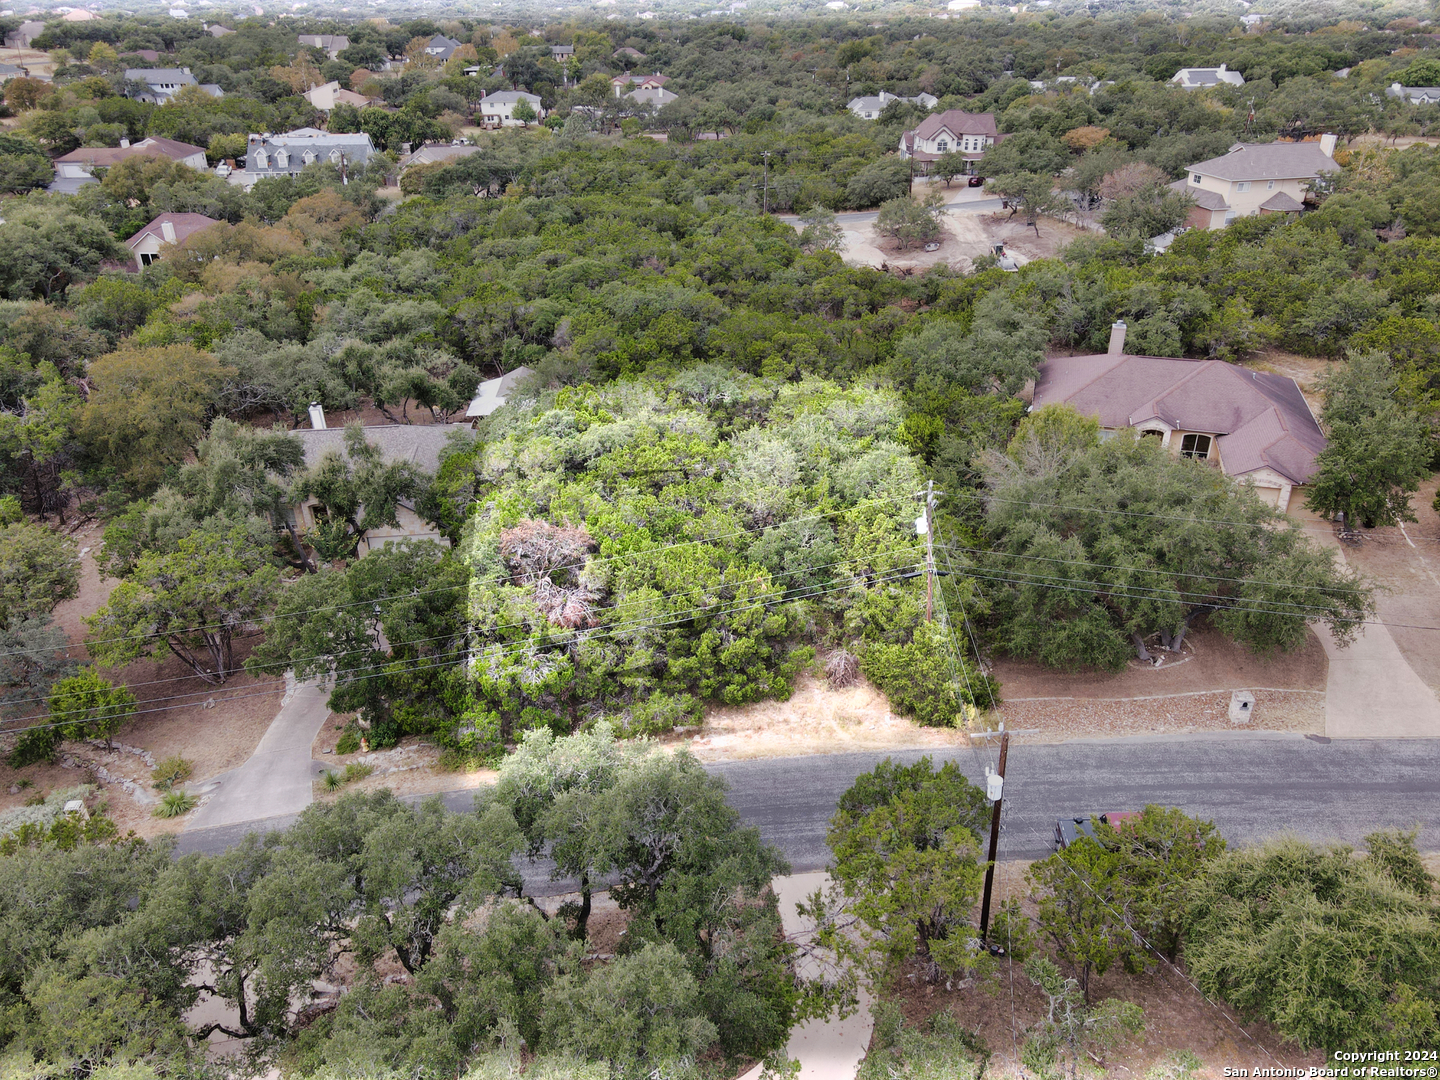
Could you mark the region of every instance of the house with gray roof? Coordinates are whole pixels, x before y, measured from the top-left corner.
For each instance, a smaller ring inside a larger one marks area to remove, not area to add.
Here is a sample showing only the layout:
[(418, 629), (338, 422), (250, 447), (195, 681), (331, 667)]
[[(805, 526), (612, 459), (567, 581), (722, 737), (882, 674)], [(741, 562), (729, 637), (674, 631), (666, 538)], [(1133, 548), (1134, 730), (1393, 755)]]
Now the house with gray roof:
[(528, 367), (521, 366), (499, 377), (487, 380), (479, 384), (475, 397), (467, 408), (466, 417), (473, 421), (491, 414), (504, 405), (519, 384), (535, 373)]
[(912, 104), (928, 109), (934, 108), (938, 103), (938, 98), (924, 92), (912, 97), (899, 96), (882, 91), (879, 95), (869, 96), (861, 96), (851, 99), (847, 104), (847, 108), (858, 117), (869, 120), (877, 119), (885, 107), (896, 101)]
[(367, 133), (329, 133), (311, 129), (300, 129), (286, 134), (252, 134), (248, 138), (244, 172), (231, 177), (231, 182), (241, 184), (248, 190), (257, 181), (268, 177), (297, 175), (308, 165), (318, 162), (327, 162), (339, 168), (353, 170), (365, 166), (377, 151)]
[(1065, 403), (1085, 415), (1097, 416), (1104, 439), (1131, 433), (1133, 437), (1153, 437), (1175, 455), (1209, 464), (1239, 482), (1249, 483), (1263, 500), (1283, 512), (1304, 502), (1293, 497), (1318, 472), (1317, 459), (1327, 441), (1294, 379), (1222, 362), (1139, 356), (1124, 353), (1126, 324), (1118, 321), (1113, 327), (1108, 353), (1050, 359), (1040, 365), (1032, 407)]
[(1410, 104), (1425, 105), (1440, 103), (1440, 88), (1434, 87), (1406, 87), (1397, 82), (1392, 84), (1385, 90), (1388, 97), (1402, 100)]
[(1240, 73), (1229, 70), (1223, 62), (1216, 68), (1182, 68), (1169, 80), (1187, 90), (1207, 89), (1222, 85), (1244, 86), (1244, 78)]
[[(455, 432), (468, 430), (466, 424), (398, 424), (367, 426), (362, 429), (367, 442), (378, 448), (385, 463), (408, 462), (427, 475), (434, 476), (439, 468), (442, 452)], [(391, 544), (405, 544), (428, 539), (448, 547), (448, 542), (434, 525), (420, 517), (411, 500), (401, 500), (397, 508), (398, 525), (381, 527), (368, 531), (356, 554), (360, 557)], [(346, 458), (345, 429), (327, 427), (323, 409), (317, 404), (310, 407), (312, 426), (290, 432), (303, 446), (305, 467), (311, 470), (331, 454)], [(289, 507), (295, 527), (302, 534), (318, 525), (323, 512), (315, 499)]]
[(324, 50), (330, 60), (337, 59), (339, 53), (350, 47), (350, 42), (347, 35), (320, 34), (322, 35), (298, 35), (298, 44), (304, 47)]
[(499, 91), (485, 96), (478, 104), (483, 127), (523, 126), (525, 122), (512, 116), (514, 109), (522, 100), (528, 103), (535, 115), (535, 121), (543, 120), (546, 114), (541, 103), (541, 98), (537, 95), (522, 91)]
[(125, 84), (139, 84), (138, 88), (131, 86), (128, 96), (135, 100), (150, 104), (163, 104), (171, 99), (182, 87), (199, 85), (188, 67), (175, 68), (131, 68), (124, 71)]
[(1191, 196), (1196, 201), (1185, 224), (1195, 228), (1222, 228), (1235, 218), (1270, 213), (1299, 214), (1310, 186), (1321, 176), (1341, 170), (1334, 160), (1336, 136), (1330, 133), (1313, 142), (1237, 143), (1224, 155), (1188, 166), (1186, 179), (1171, 183), (1171, 188)]
[(449, 38), (444, 35), (436, 34), (424, 48), (426, 55), (434, 57), (442, 63), (448, 61), (455, 51), (462, 43), (454, 39)]

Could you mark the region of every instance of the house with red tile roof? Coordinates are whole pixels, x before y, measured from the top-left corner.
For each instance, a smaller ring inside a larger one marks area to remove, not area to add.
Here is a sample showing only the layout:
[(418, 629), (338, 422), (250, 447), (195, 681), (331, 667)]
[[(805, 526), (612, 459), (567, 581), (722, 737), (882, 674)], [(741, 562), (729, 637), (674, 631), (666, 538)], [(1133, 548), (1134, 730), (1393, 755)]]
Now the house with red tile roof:
[(1317, 472), (1316, 459), (1327, 443), (1317, 421), (1294, 380), (1216, 360), (1199, 361), (1124, 354), (1125, 324), (1119, 321), (1113, 328), (1108, 353), (1056, 358), (1041, 364), (1032, 405), (1067, 404), (1083, 414), (1097, 417), (1105, 439), (1127, 431), (1157, 439), (1175, 455), (1209, 463), (1239, 481), (1251, 484), (1264, 501), (1285, 512), (1302, 501), (1293, 497)]

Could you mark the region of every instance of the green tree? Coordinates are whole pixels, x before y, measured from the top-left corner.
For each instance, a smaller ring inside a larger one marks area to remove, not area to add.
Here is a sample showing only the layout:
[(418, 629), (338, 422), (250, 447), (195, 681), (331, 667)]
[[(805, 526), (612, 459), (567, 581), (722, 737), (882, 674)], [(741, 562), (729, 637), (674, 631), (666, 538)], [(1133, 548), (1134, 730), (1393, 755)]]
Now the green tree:
[(131, 575), (116, 587), (105, 606), (85, 620), (92, 633), (86, 645), (97, 662), (113, 667), (166, 648), (207, 683), (222, 684), (237, 670), (234, 654), (234, 638), (253, 630), (270, 611), (279, 591), (279, 573), (270, 561), (269, 537), (240, 525), (223, 531), (202, 528), (180, 541), (174, 554), (147, 553), (139, 558)]
[(921, 202), (908, 195), (888, 200), (881, 204), (876, 221), (876, 231), (896, 241), (903, 251), (916, 244), (925, 243), (940, 237), (944, 232), (941, 218), (944, 213), (944, 202), (939, 193), (932, 192)]
[(1101, 215), (1100, 220), (1108, 235), (1122, 239), (1136, 238), (1148, 239), (1177, 228), (1184, 224), (1194, 204), (1194, 197), (1185, 192), (1176, 191), (1166, 186), (1160, 186), (1115, 199)]
[(46, 299), (62, 294), (70, 285), (96, 275), (105, 260), (124, 260), (129, 255), (99, 219), (81, 213), (65, 201), (27, 201), (7, 204), (4, 223), (0, 223), (0, 246), (8, 255), (0, 264), (0, 294), (14, 300), (36, 297)]
[(893, 158), (885, 158), (862, 168), (851, 177), (845, 188), (845, 203), (850, 207), (859, 209), (883, 206), (887, 201), (910, 197), (910, 169), (906, 162)]
[(42, 147), (37, 143), (18, 135), (5, 133), (0, 135), (0, 191), (7, 194), (22, 195), (36, 188), (46, 186), (54, 178), (54, 170)]
[(45, 526), (16, 521), (0, 529), (0, 609), (6, 622), (49, 614), (61, 602), (75, 598), (79, 591), (79, 567), (73, 540)]
[(61, 738), (76, 740), (85, 738), (106, 740), (107, 747), (117, 730), (138, 710), (138, 699), (124, 686), (116, 686), (92, 670), (88, 670), (56, 682), (50, 692), (48, 703), (50, 722), (61, 725), (54, 729)]
[(511, 117), (526, 126), (537, 118), (537, 114), (533, 106), (523, 98), (516, 101), (511, 111)]
[(1027, 875), (1038, 910), (1039, 929), (1052, 940), (1058, 956), (1074, 971), (1086, 1003), (1091, 1001), (1091, 975), (1104, 975), (1118, 960), (1133, 964), (1135, 947), (1123, 917), (1124, 897), (1121, 857), (1089, 836), (1081, 837), (1046, 859), (1031, 865)]
[(1374, 611), (1373, 593), (1360, 579), (1337, 566), (1333, 554), (1307, 540), (1297, 525), (1261, 502), (1251, 489), (1200, 463), (1172, 457), (1154, 441), (1121, 436), (1087, 449), (1047, 450), (1043, 443), (1019, 446), (1020, 461), (992, 453), (983, 464), (990, 496), (985, 528), (995, 554), (981, 560), (1007, 581), (993, 597), (997, 640), (1005, 651), (1035, 658), (1051, 667), (1121, 667), (1129, 654), (1149, 658), (1151, 649), (1178, 650), (1190, 626), (1204, 614), (1216, 630), (1258, 652), (1293, 649), (1305, 640), (1307, 619), (1325, 622), (1337, 640), (1347, 641)]
[(80, 437), (134, 486), (142, 490), (154, 490), (168, 466), (180, 466), (203, 439), (205, 419), (220, 390), (226, 371), (213, 355), (185, 345), (125, 349), (97, 359), (90, 367), (91, 393), (77, 419)]
[(369, 531), (383, 525), (398, 526), (398, 507), (401, 499), (414, 499), (422, 495), (426, 476), (408, 461), (386, 462), (380, 449), (366, 441), (362, 426), (357, 423), (346, 428), (343, 451), (328, 451), (314, 467), (300, 476), (292, 487), (291, 498), (298, 503), (314, 498), (319, 506), (318, 525), (304, 536), (322, 558), (329, 560), (350, 557)]
[(1281, 1034), (1304, 1048), (1342, 1046), (1359, 1050), (1399, 1049), (1440, 1036), (1440, 1000), (1435, 991), (1440, 953), (1440, 914), (1428, 892), (1417, 892), (1410, 870), (1395, 874), (1397, 849), (1408, 849), (1400, 867), (1415, 866), (1414, 838), (1390, 833), (1366, 841), (1375, 844), (1367, 858), (1357, 859), (1349, 847), (1318, 848), (1297, 839), (1277, 840), (1256, 848), (1228, 852), (1210, 864), (1196, 885), (1185, 932), (1186, 965), (1201, 989), (1276, 1025)]
[(887, 761), (861, 777), (841, 799), (826, 838), (836, 861), (831, 874), (859, 922), (859, 932), (867, 955), (861, 958), (873, 968), (892, 972), (916, 956), (928, 981), (955, 975), (976, 963), (971, 922), (984, 871), (977, 838), (985, 831), (988, 812), (983, 793), (968, 783), (951, 762), (934, 772), (927, 757), (908, 769)]
[(1012, 216), (1023, 212), (1028, 226), (1034, 227), (1038, 236), (1038, 221), (1041, 216), (1058, 214), (1069, 208), (1068, 202), (1055, 190), (1053, 178), (1048, 174), (1034, 173), (1007, 173), (994, 176), (986, 181), (986, 190), (1001, 197), (1012, 210)]
[(1006, 396), (1016, 393), (1036, 374), (1045, 354), (1046, 332), (1042, 319), (997, 290), (983, 295), (975, 305), (968, 335), (956, 323), (943, 319), (926, 322), (916, 333), (898, 340), (891, 368), (898, 380), (921, 391), (943, 391), (959, 386), (976, 393), (996, 393)]
[(1353, 356), (1343, 368), (1327, 376), (1321, 384), (1327, 400), (1320, 416), (1327, 433), (1327, 445), (1317, 458), (1318, 471), (1308, 487), (1306, 506), (1327, 517), (1343, 512), (1349, 522), (1360, 521), (1367, 528), (1416, 520), (1409, 498), (1429, 474), (1435, 444), (1428, 421), (1398, 400), (1398, 382), (1387, 355), (1372, 353)]

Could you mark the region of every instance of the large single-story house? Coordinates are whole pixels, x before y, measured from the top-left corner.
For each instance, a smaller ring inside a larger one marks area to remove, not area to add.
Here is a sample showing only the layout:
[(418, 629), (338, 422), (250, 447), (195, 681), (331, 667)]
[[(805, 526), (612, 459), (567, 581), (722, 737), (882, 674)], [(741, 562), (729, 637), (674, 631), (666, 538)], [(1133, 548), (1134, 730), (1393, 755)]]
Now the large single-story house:
[(148, 104), (163, 104), (171, 99), (182, 87), (199, 85), (188, 67), (174, 68), (139, 68), (125, 69), (124, 82), (142, 84), (144, 89), (135, 89), (129, 94), (133, 99)]
[(521, 91), (500, 91), (488, 95), (480, 101), (479, 105), (483, 127), (520, 126), (525, 122), (513, 117), (513, 110), (520, 101), (526, 101), (534, 112), (536, 121), (544, 119), (546, 114), (541, 104), (541, 98), (537, 95)]
[(1222, 362), (1136, 356), (1123, 353), (1126, 325), (1120, 321), (1113, 326), (1108, 353), (1058, 358), (1041, 363), (1032, 407), (1061, 403), (1098, 418), (1104, 439), (1125, 431), (1157, 439), (1173, 454), (1211, 463), (1238, 481), (1250, 483), (1263, 500), (1284, 512), (1301, 503), (1293, 495), (1317, 473), (1316, 458), (1326, 445), (1325, 437), (1294, 379)]
[(927, 165), (944, 155), (958, 152), (965, 158), (971, 171), (987, 149), (1003, 139), (997, 130), (993, 113), (972, 114), (958, 109), (929, 115), (914, 129), (903, 133), (900, 143), (900, 156)]
[(938, 104), (938, 98), (924, 92), (912, 97), (899, 96), (883, 91), (879, 94), (872, 96), (858, 96), (847, 102), (847, 108), (858, 117), (869, 120), (877, 119), (885, 107), (896, 101), (912, 104), (928, 109), (933, 108)]
[(1229, 70), (1223, 62), (1216, 68), (1182, 68), (1169, 80), (1187, 90), (1205, 89), (1220, 85), (1243, 86), (1245, 81), (1240, 73)]
[[(366, 441), (379, 449), (384, 462), (408, 461), (432, 477), (438, 471), (441, 452), (450, 434), (465, 425), (436, 424), (432, 425), (382, 425), (364, 427)], [(428, 539), (448, 547), (448, 542), (435, 526), (421, 518), (409, 500), (401, 500), (397, 510), (398, 526), (382, 526), (369, 532), (360, 544), (357, 555), (361, 557), (388, 544), (402, 544)], [(329, 451), (345, 456), (345, 429), (322, 427), (296, 429), (290, 434), (299, 439), (304, 449), (304, 464), (307, 469), (316, 467)], [(316, 500), (312, 499), (289, 508), (296, 530), (302, 534), (316, 525), (322, 512)], [(312, 422), (326, 423), (323, 412), (319, 406), (311, 406)]]
[(299, 35), (297, 39), (299, 44), (304, 47), (324, 50), (330, 60), (337, 59), (339, 53), (349, 48), (350, 42), (347, 35), (336, 35), (324, 34), (322, 35)]
[(1185, 224), (1195, 228), (1221, 228), (1236, 218), (1266, 213), (1299, 214), (1310, 185), (1321, 175), (1341, 170), (1333, 158), (1337, 137), (1328, 133), (1315, 142), (1237, 143), (1224, 155), (1188, 166), (1187, 177), (1170, 185), (1175, 190), (1185, 192), (1197, 200)]
[(204, 148), (158, 136), (151, 136), (131, 144), (128, 139), (122, 139), (120, 147), (83, 147), (67, 153), (55, 159), (56, 177), (48, 189), (57, 194), (73, 194), (87, 184), (98, 182), (92, 172), (97, 168), (109, 168), (129, 158), (139, 156), (165, 157), (202, 172), (207, 168), (206, 152)]
[(249, 135), (244, 172), (239, 182), (248, 189), (259, 179), (281, 175), (297, 175), (308, 165), (318, 161), (328, 162), (338, 167), (356, 169), (365, 166), (376, 151), (368, 133), (329, 133), (307, 128), (277, 135)]
[(219, 223), (217, 219), (196, 213), (165, 213), (154, 219), (126, 241), (126, 245), (135, 256), (137, 269), (142, 270), (161, 258), (164, 246), (178, 244), (194, 233)]

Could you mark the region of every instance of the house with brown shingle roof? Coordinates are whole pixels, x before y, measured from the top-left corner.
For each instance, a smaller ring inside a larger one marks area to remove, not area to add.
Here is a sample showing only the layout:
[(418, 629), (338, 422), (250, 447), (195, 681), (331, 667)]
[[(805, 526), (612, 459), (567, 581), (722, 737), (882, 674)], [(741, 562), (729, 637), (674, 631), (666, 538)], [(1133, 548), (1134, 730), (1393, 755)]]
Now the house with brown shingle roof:
[(1333, 158), (1337, 136), (1326, 134), (1316, 142), (1236, 143), (1226, 154), (1189, 166), (1186, 178), (1170, 185), (1172, 189), (1188, 194), (1196, 200), (1186, 224), (1194, 228), (1221, 228), (1237, 217), (1274, 213), (1299, 214), (1310, 185), (1322, 175), (1341, 170)]
[(159, 259), (165, 246), (178, 244), (198, 231), (220, 223), (217, 219), (196, 213), (165, 213), (153, 220), (126, 241), (126, 246), (134, 253), (137, 269), (142, 270)]
[(927, 116), (915, 129), (903, 133), (899, 147), (901, 159), (914, 159), (917, 164), (927, 165), (943, 155), (958, 152), (973, 166), (987, 149), (1002, 139), (997, 130), (993, 113), (972, 114), (961, 110), (948, 110)]
[(207, 169), (206, 149), (160, 136), (150, 136), (133, 144), (122, 138), (120, 147), (82, 147), (55, 158), (57, 176), (48, 189), (57, 194), (74, 194), (84, 185), (97, 182), (93, 174), (95, 168), (109, 168), (129, 158), (139, 156), (165, 157), (200, 171)]
[(1172, 454), (1209, 463), (1239, 481), (1251, 484), (1264, 501), (1287, 513), (1296, 491), (1317, 473), (1316, 459), (1327, 443), (1315, 417), (1293, 379), (1215, 360), (1201, 361), (1124, 354), (1125, 323), (1116, 322), (1107, 354), (1055, 358), (1041, 364), (1032, 407), (1061, 403), (1098, 418), (1104, 439), (1127, 431), (1158, 439)]

